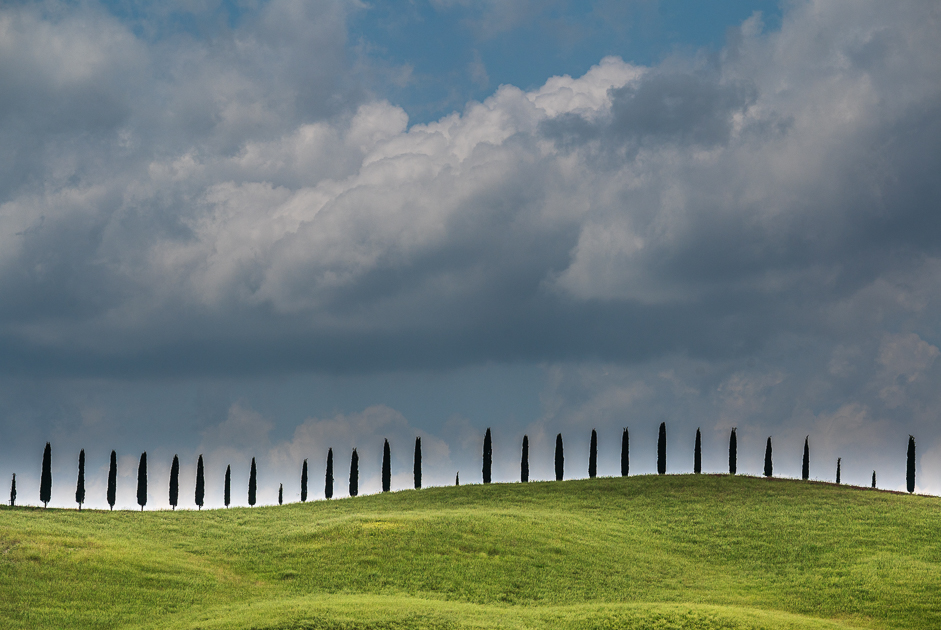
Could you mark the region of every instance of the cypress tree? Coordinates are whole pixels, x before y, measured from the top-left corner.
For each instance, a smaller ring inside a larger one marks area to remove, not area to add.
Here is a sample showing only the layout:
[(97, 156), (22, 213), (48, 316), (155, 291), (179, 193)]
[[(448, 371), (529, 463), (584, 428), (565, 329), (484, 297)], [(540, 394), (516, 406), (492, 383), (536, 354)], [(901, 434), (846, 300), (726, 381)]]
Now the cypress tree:
[(224, 505), (227, 509), (231, 502), (231, 472), (230, 465), (227, 465), (227, 467), (224, 479)]
[(590, 478), (595, 478), (597, 475), (597, 434), (595, 429), (592, 429), (590, 441), (589, 463), (588, 472)]
[(308, 491), (308, 465), (306, 457), (303, 461), (301, 475), (301, 502), (306, 502)]
[(805, 440), (802, 464), (802, 480), (809, 480), (809, 436), (805, 436)]
[(78, 462), (78, 474), (75, 497), (80, 512), (85, 499), (85, 454), (84, 449), (81, 449)]
[(198, 457), (195, 491), (195, 502), (200, 510), (204, 503), (205, 490), (203, 457), (201, 453)]
[(107, 501), (109, 505), (109, 509), (113, 510), (116, 500), (116, 487), (117, 467), (116, 452), (112, 450), (110, 458), (107, 491)]
[(529, 443), (528, 436), (524, 434), (522, 442), (521, 467), (521, 483), (528, 483), (529, 477)]
[(177, 455), (174, 455), (171, 466), (169, 482), (169, 502), (173, 510), (178, 505), (179, 491), (179, 460)]
[(257, 477), (257, 472), (255, 459), (253, 456), (251, 463), (248, 490), (248, 504), (253, 507), (256, 503)]
[(771, 437), (768, 437), (766, 445), (766, 449), (764, 461), (764, 477), (771, 477), (773, 473), (772, 456), (772, 444)]
[(559, 481), (563, 480), (564, 468), (564, 460), (563, 443), (561, 433), (559, 433), (556, 438), (555, 451), (555, 470), (556, 480)]
[(694, 474), (701, 474), (701, 465), (702, 461), (701, 450), (701, 433), (700, 428), (697, 428), (694, 445)]
[(283, 483), (279, 485), (278, 502), (279, 506), (284, 504), (283, 503)]
[(143, 452), (140, 458), (137, 483), (137, 501), (140, 506), (142, 512), (147, 502), (147, 457), (146, 452)]
[(16, 489), (16, 477), (15, 472), (12, 477), (10, 496), (10, 505), (11, 507), (15, 506), (15, 502), (17, 494)]
[(334, 488), (334, 465), (332, 448), (328, 448), (328, 451), (326, 463), (325, 484), (325, 499), (332, 499)]
[(488, 427), (485, 434), (483, 445), (483, 465), (482, 469), (483, 479), (483, 483), (487, 484), (491, 483), (492, 475), (492, 446), (491, 429)]
[(837, 464), (836, 475), (836, 483), (838, 486), (841, 482), (841, 458), (838, 458)]
[(629, 476), (629, 433), (628, 428), (624, 427), (622, 434), (621, 455), (621, 476)]
[(382, 492), (389, 492), (391, 487), (391, 457), (390, 448), (387, 438), (384, 441), (381, 472), (382, 484)]
[(663, 475), (666, 471), (666, 433), (665, 422), (662, 422), (659, 429), (657, 452), (657, 466), (658, 474)]
[(352, 498), (358, 495), (358, 478), (359, 474), (358, 465), (358, 455), (355, 447), (352, 452), (351, 458), (349, 482), (349, 494)]
[(417, 489), (421, 489), (422, 485), (422, 462), (421, 441), (421, 437), (416, 437), (414, 452), (413, 468), (414, 488)]
[(456, 474), (455, 481), (455, 486), (460, 486), (459, 474), (459, 470)]
[(51, 499), (52, 478), (51, 469), (51, 445), (47, 441), (43, 454), (41, 478), (40, 491), (40, 501), (43, 502), (45, 508)]
[(736, 428), (732, 428), (730, 435), (729, 448), (729, 474), (734, 476), (737, 472), (737, 445)]
[(872, 474), (872, 483), (871, 487), (874, 488), (876, 488), (876, 471), (874, 470)]
[(916, 470), (915, 461), (915, 442), (914, 437), (910, 434), (909, 439), (907, 453), (906, 481), (907, 485), (907, 490), (909, 493), (913, 493), (915, 488), (915, 474)]

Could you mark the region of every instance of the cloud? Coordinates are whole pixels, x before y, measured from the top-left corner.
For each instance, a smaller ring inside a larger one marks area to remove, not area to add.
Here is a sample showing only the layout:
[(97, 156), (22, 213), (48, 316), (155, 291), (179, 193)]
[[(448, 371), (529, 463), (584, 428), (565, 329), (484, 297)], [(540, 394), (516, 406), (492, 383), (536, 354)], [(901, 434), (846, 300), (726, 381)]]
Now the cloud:
[[(941, 70), (935, 5), (864, 2), (793, 3), (777, 31), (765, 32), (757, 15), (735, 29), (717, 56), (674, 56), (649, 69), (607, 57), (581, 77), (556, 76), (529, 92), (510, 85), (437, 121), (410, 126), (405, 110), (371, 91), (344, 35), (348, 7), (342, 3), (277, 0), (245, 12), (230, 26), (203, 36), (136, 29), (89, 4), (11, 6), (0, 9), (0, 48), (0, 93), (0, 371), (23, 378), (231, 377), (306, 372), (368, 374), (489, 364), (539, 363), (588, 372), (549, 378), (546, 416), (532, 426), (533, 437), (604, 420), (622, 426), (621, 412), (671, 418), (673, 403), (719, 434), (747, 423), (757, 439), (775, 430), (797, 441), (813, 426), (872, 426), (884, 438), (892, 425), (928, 431), (941, 406), (930, 385), (937, 372), (941, 226), (936, 207), (941, 194)], [(205, 435), (223, 448), (227, 432), (279, 423), (245, 402)], [(520, 3), (493, 12), (496, 30), (539, 8)], [(601, 365), (631, 380), (618, 384), (596, 373)], [(369, 421), (393, 428), (400, 422), (385, 411)], [(277, 461), (297, 463), (298, 452), (285, 445)], [(305, 430), (315, 435), (330, 428), (320, 419)]]

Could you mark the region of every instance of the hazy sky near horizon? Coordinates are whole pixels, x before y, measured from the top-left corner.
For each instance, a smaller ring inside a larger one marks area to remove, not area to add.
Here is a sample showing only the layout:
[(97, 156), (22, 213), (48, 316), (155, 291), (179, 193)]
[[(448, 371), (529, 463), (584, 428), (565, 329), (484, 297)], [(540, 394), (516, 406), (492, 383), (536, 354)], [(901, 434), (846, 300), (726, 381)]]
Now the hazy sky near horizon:
[[(413, 439), (423, 438), (426, 485), (479, 482), (482, 432), (493, 426), (495, 480), (518, 480), (520, 438), (530, 435), (533, 478), (550, 478), (554, 436), (565, 436), (567, 477), (585, 477), (591, 428), (601, 436), (600, 475), (617, 475), (621, 429), (631, 427), (631, 473), (654, 473), (657, 426), (668, 423), (668, 472), (690, 472), (695, 429), (703, 429), (705, 470), (726, 471), (728, 432), (738, 426), (740, 472), (759, 475), (766, 437), (774, 438), (775, 474), (798, 477), (804, 437), (811, 436), (811, 477), (831, 481), (840, 456), (844, 482), (867, 485), (875, 468), (882, 488), (903, 489), (907, 435), (918, 441), (918, 491), (941, 495), (941, 47), (941, 5), (929, 2), (825, 1), (735, 2), (508, 0), (216, 0), (159, 2), (47, 1), (0, 5), (0, 497), (16, 472), (20, 503), (38, 503), (39, 460), (46, 440), (54, 445), (53, 505), (72, 506), (78, 450), (87, 449), (88, 505), (103, 507), (108, 453), (120, 454), (119, 507), (133, 507), (137, 458), (146, 449), (151, 471), (149, 507), (166, 507), (165, 481), (173, 454), (181, 455), (184, 480), (194, 476), (196, 455), (206, 455), (208, 505), (219, 506), (224, 465), (232, 464), (235, 503), (243, 506), (249, 460), (259, 458), (259, 501), (274, 503), (279, 482), (293, 502), (302, 459), (311, 464), (311, 496), (321, 498), (326, 448), (335, 449), (338, 496), (345, 496), (350, 450), (360, 452), (363, 492), (377, 491), (382, 439), (392, 442), (394, 488), (410, 488)], [(192, 507), (192, 489), (181, 491), (181, 507)]]

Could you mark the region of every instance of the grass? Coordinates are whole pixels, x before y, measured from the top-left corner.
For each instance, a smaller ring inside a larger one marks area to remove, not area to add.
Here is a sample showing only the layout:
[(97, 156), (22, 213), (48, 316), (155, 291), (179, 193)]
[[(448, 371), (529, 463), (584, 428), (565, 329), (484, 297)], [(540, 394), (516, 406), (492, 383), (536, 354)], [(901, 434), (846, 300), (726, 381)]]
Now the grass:
[(438, 488), (275, 507), (202, 511), (110, 512), (0, 507), (0, 628), (278, 628), (575, 628), (740, 629), (941, 628), (941, 499), (790, 480), (719, 476), (668, 475), (555, 482)]

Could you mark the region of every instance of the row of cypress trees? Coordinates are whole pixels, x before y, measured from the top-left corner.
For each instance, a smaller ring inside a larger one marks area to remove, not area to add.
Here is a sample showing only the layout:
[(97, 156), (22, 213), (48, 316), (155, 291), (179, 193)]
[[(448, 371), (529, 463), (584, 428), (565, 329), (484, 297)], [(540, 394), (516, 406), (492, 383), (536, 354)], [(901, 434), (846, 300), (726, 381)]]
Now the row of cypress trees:
[[(47, 442), (44, 450), (40, 486), (40, 500), (45, 508), (50, 500), (52, 484), (51, 463), (51, 445)], [(137, 501), (142, 511), (147, 503), (148, 492), (147, 477), (147, 453), (143, 452), (138, 463)], [(489, 426), (484, 435), (482, 476), (484, 485), (492, 483), (492, 434)], [(169, 502), (173, 510), (179, 503), (179, 459), (175, 454), (170, 468), (169, 491)], [(381, 471), (382, 493), (391, 491), (391, 450), (388, 439), (384, 440)], [(205, 504), (205, 474), (203, 456), (198, 455), (194, 500), (199, 509)], [(85, 453), (83, 448), (79, 455), (75, 498), (80, 511), (85, 500)], [(114, 507), (116, 499), (117, 464), (116, 452), (112, 450), (108, 475), (107, 498), (110, 509)], [(915, 442), (913, 436), (909, 436), (906, 470), (907, 491), (913, 493), (915, 486)], [(666, 422), (659, 426), (657, 449), (657, 472), (661, 475), (666, 474)], [(351, 455), (349, 482), (349, 496), (358, 496), (359, 482), (359, 457), (355, 447)], [(421, 438), (415, 437), (413, 476), (415, 489), (422, 488), (422, 461)], [(554, 463), (556, 480), (564, 479), (564, 448), (562, 434), (558, 433), (555, 444)], [(332, 499), (334, 488), (334, 460), (332, 448), (328, 448), (325, 477), (325, 498)], [(597, 477), (597, 457), (598, 441), (597, 432), (593, 428), (590, 439), (588, 472), (590, 478)], [(525, 483), (529, 482), (529, 438), (524, 434), (521, 448), (520, 481)], [(629, 431), (625, 427), (622, 434), (620, 467), (622, 476), (629, 476)], [(248, 504), (254, 507), (257, 496), (257, 467), (253, 456), (251, 463), (248, 487)], [(737, 432), (733, 427), (729, 440), (729, 474), (737, 475)], [(701, 430), (697, 428), (694, 444), (694, 474), (700, 474), (702, 470), (702, 445)], [(763, 474), (767, 477), (773, 477), (773, 460), (772, 439), (767, 437)], [(804, 442), (801, 479), (809, 480), (809, 435)], [(301, 501), (306, 502), (308, 493), (308, 463), (304, 459), (301, 473)], [(224, 480), (224, 503), (227, 508), (231, 503), (231, 467), (227, 465)], [(14, 473), (11, 485), (10, 505), (16, 505), (16, 477)], [(836, 483), (841, 482), (841, 458), (837, 458)], [(283, 504), (283, 484), (279, 484), (278, 503)], [(872, 487), (876, 488), (876, 471), (872, 472)], [(459, 486), (459, 472), (455, 481)]]
[[(485, 434), (483, 452), (483, 484), (491, 483), (492, 473), (492, 437), (489, 427)], [(910, 435), (908, 446), (906, 472), (907, 489), (910, 494), (915, 491), (915, 444), (914, 437)], [(666, 474), (666, 426), (664, 421), (659, 427), (657, 449), (657, 472), (661, 475)], [(564, 478), (564, 447), (561, 432), (556, 437), (554, 460), (556, 481)], [(588, 478), (595, 478), (597, 474), (597, 432), (592, 428), (589, 450)], [(629, 476), (629, 429), (623, 428), (621, 445), (621, 476)], [(737, 459), (738, 445), (736, 428), (732, 428), (729, 440), (729, 474), (733, 475), (737, 474)], [(522, 442), (520, 481), (526, 483), (529, 479), (529, 443), (528, 436), (524, 434)], [(701, 431), (697, 427), (694, 443), (694, 474), (702, 474), (702, 442)], [(768, 437), (766, 445), (763, 474), (767, 477), (773, 477), (772, 440)], [(802, 462), (802, 480), (809, 480), (809, 435), (805, 439)], [(836, 483), (841, 484), (841, 458), (837, 458)], [(871, 487), (876, 488), (876, 471), (873, 470)]]

